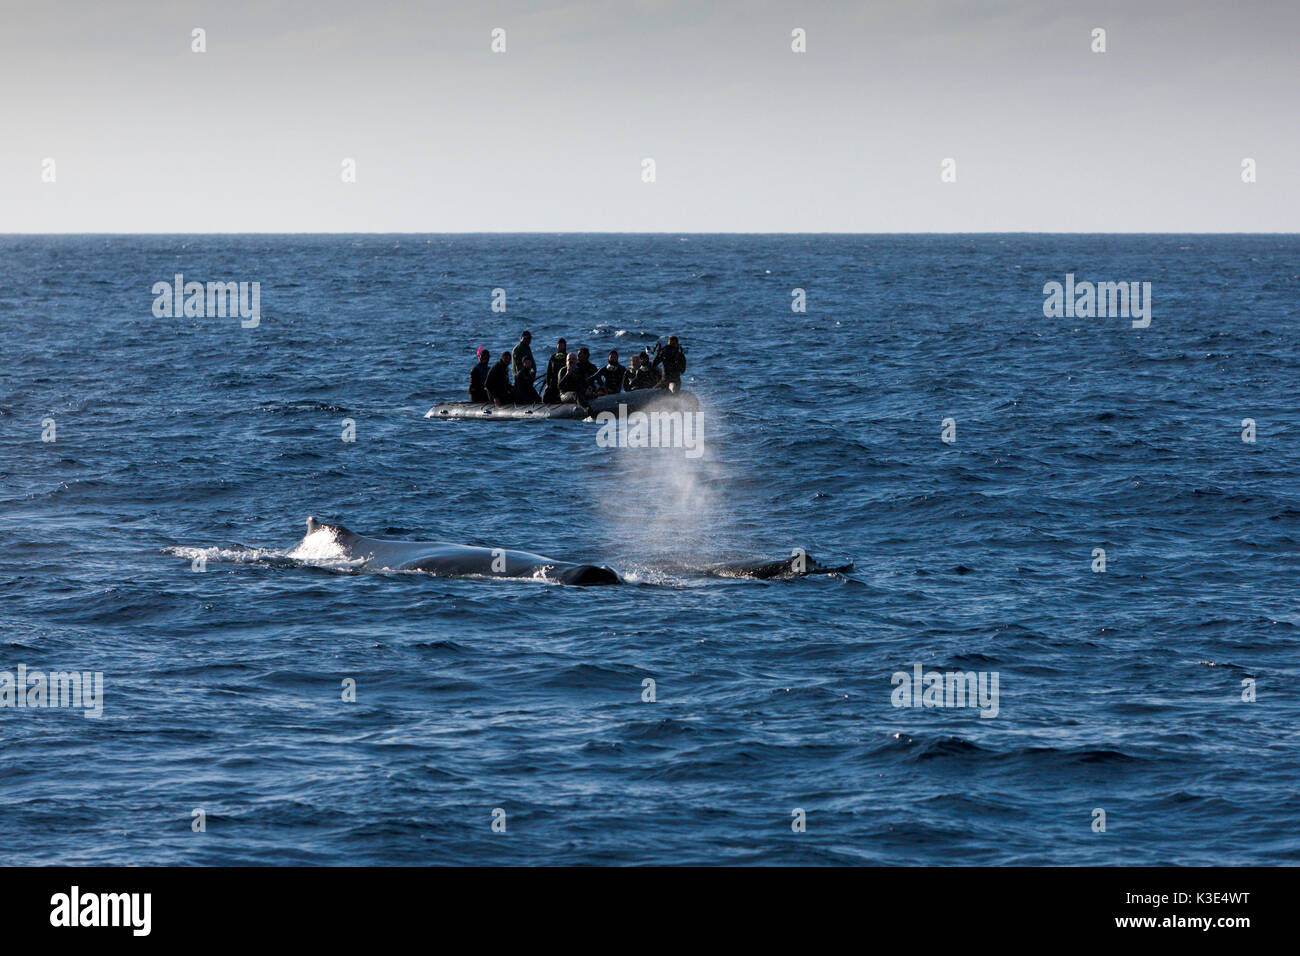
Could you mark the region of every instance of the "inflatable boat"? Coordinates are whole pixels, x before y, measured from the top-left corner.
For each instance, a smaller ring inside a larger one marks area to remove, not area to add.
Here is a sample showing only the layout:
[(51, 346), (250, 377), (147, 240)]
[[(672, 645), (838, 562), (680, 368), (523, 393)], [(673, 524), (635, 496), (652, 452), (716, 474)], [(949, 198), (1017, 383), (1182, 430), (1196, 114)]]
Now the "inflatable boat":
[[(447, 402), (436, 404), (426, 413), (425, 418), (444, 419), (485, 419), (508, 420), (560, 419), (587, 419), (587, 413), (581, 406), (574, 404), (495, 405), (472, 402)], [(602, 396), (591, 400), (588, 405), (594, 415), (606, 410), (617, 413), (620, 405), (626, 405), (628, 411), (674, 411), (693, 412), (699, 409), (698, 399), (690, 392), (672, 393), (662, 388), (648, 388)]]

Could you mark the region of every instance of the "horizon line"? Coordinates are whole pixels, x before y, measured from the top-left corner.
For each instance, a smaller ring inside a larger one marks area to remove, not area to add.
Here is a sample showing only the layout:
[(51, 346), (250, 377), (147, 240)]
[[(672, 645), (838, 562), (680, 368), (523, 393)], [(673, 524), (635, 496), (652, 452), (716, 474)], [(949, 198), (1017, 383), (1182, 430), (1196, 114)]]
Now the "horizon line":
[(828, 231), (769, 231), (645, 230), (552, 230), (475, 230), (437, 231), (406, 230), (384, 231), (291, 231), (255, 230), (251, 231), (78, 231), (0, 232), (0, 238), (56, 236), (386, 236), (397, 235), (420, 236), (743, 236), (1057, 236), (1065, 235), (1076, 236), (1300, 236), (1300, 231), (1150, 231), (1128, 230), (1105, 231), (1087, 230), (972, 230), (885, 232)]

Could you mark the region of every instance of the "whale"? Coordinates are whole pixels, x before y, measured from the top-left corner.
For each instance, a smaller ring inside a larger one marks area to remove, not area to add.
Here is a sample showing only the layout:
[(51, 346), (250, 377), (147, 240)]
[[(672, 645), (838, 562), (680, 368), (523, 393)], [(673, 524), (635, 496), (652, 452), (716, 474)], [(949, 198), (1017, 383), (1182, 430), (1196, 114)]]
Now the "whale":
[(851, 562), (840, 565), (825, 565), (803, 553), (797, 553), (787, 558), (769, 561), (757, 560), (732, 562), (708, 566), (702, 569), (704, 573), (727, 578), (744, 578), (762, 580), (780, 580), (815, 575), (833, 575), (851, 572), (855, 565)]
[(290, 557), (348, 561), (368, 570), (419, 571), (446, 577), (485, 577), (542, 580), (561, 584), (586, 586), (622, 583), (617, 574), (607, 567), (563, 561), (528, 552), (509, 549), (480, 547), (437, 541), (427, 542), (368, 537), (354, 533), (343, 526), (308, 516), (306, 534)]
[[(288, 557), (309, 562), (343, 562), (366, 570), (395, 571), (420, 571), (443, 577), (485, 577), (541, 580), (560, 584), (586, 586), (624, 583), (615, 571), (602, 565), (568, 562), (525, 551), (474, 546), (438, 541), (415, 541), (363, 536), (340, 525), (308, 516), (306, 535)], [(698, 565), (668, 569), (716, 577), (761, 580), (783, 580), (814, 575), (832, 575), (851, 571), (854, 564), (827, 566), (800, 551), (786, 558), (774, 560), (750, 560)]]

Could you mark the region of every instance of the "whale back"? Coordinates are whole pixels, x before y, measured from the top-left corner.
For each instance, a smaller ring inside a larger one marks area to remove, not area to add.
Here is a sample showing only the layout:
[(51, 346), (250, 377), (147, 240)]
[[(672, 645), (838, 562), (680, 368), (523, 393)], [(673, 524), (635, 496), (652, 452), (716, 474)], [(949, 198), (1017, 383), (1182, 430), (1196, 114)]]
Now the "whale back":
[(810, 575), (847, 573), (853, 570), (853, 563), (837, 566), (825, 565), (806, 555), (802, 558), (802, 568), (798, 565), (799, 555), (773, 561), (752, 561), (734, 562), (717, 566), (712, 569), (712, 573), (722, 577), (748, 578), (762, 580), (784, 579)]
[(619, 583), (617, 575), (610, 569), (592, 565), (580, 565), (522, 551), (447, 543), (372, 538), (356, 534), (343, 526), (308, 517), (307, 533), (294, 556), (312, 559), (339, 559), (350, 562), (361, 561), (366, 569), (402, 571), (422, 571), (440, 576), (482, 576), (516, 578), (541, 578), (567, 584), (596, 584)]

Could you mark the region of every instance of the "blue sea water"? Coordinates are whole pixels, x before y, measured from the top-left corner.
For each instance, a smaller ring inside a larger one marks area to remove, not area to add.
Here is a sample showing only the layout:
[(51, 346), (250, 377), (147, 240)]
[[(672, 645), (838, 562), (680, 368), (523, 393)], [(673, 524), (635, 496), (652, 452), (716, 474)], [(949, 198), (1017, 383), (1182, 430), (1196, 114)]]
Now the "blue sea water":
[[(1300, 238), (1293, 236), (1060, 236), (357, 235), (0, 237), (0, 669), (103, 671), (104, 711), (98, 720), (73, 710), (0, 708), (0, 864), (1292, 864), (1300, 862), (1299, 612), (1300, 470)], [(442, 422), (421, 417), (436, 400), (462, 398), (475, 346), (508, 349), (526, 326), (540, 358), (557, 337), (624, 354), (676, 332), (691, 362), (685, 382), (704, 402), (705, 454), (597, 447), (594, 424)], [(372, 535), (499, 545), (615, 567), (628, 583), (607, 589), (366, 572), (293, 560), (309, 513)], [(1045, 318), (1043, 286), (1070, 273), (1081, 280), (1152, 282), (1151, 326), (1136, 330), (1126, 318)], [(154, 317), (152, 286), (179, 273), (191, 281), (260, 281), (262, 319)], [(999, 710), (894, 707), (892, 674), (922, 669), (998, 674)], [(701, 561), (791, 554), (857, 563), (852, 574), (767, 582), (708, 578), (688, 570)], [(807, 312), (791, 311), (794, 288), (806, 289)], [(492, 289), (506, 290), (506, 312), (492, 311)]]

